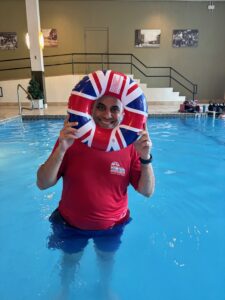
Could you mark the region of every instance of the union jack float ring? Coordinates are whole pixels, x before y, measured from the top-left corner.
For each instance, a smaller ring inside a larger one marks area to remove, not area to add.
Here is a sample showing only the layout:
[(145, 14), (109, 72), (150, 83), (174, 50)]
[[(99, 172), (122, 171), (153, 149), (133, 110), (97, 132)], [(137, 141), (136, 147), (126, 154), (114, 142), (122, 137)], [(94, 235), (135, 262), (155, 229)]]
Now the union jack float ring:
[[(68, 105), (69, 121), (72, 122), (78, 122), (78, 125), (74, 128), (78, 129), (76, 134), (78, 139), (82, 142), (93, 148), (104, 151), (116, 151), (126, 147), (138, 139), (138, 131), (143, 130), (147, 117), (147, 108), (146, 99), (140, 86), (129, 77), (122, 73), (109, 70), (105, 71), (96, 71), (84, 77), (73, 89), (69, 99)], [(95, 124), (91, 114), (93, 102), (105, 95), (107, 95), (115, 97), (121, 101), (124, 109), (124, 117), (119, 125), (112, 129), (103, 128)]]

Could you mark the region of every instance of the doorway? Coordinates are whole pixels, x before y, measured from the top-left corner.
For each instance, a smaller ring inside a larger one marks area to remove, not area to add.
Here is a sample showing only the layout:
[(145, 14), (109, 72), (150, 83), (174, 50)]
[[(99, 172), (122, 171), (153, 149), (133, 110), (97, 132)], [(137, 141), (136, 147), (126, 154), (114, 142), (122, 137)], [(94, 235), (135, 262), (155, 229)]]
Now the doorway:
[[(86, 74), (100, 69), (102, 70), (104, 69), (108, 69), (109, 65), (108, 59), (109, 59), (107, 54), (109, 53), (109, 31), (107, 27), (85, 27), (84, 32), (84, 41), (85, 57), (85, 61), (86, 63), (85, 68)], [(90, 56), (90, 53), (102, 53), (100, 54), (91, 54)]]

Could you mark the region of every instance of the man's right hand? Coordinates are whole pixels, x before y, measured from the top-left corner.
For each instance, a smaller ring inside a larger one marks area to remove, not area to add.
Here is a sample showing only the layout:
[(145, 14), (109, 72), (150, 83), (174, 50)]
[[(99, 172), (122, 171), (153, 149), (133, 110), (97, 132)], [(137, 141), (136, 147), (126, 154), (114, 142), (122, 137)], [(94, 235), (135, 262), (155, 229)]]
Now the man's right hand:
[(54, 152), (50, 155), (46, 162), (39, 167), (37, 174), (37, 186), (41, 189), (45, 189), (50, 187), (56, 184), (57, 180), (57, 175), (64, 156), (68, 148), (73, 144), (75, 139), (77, 138), (76, 135), (77, 129), (76, 129), (71, 126), (77, 126), (78, 122), (69, 122), (69, 116), (67, 116), (64, 123), (64, 126), (60, 132), (59, 139), (59, 143), (57, 147)]
[(77, 138), (76, 135), (77, 129), (73, 128), (73, 126), (77, 126), (78, 124), (78, 122), (69, 122), (69, 114), (64, 121), (64, 126), (60, 132), (59, 139), (59, 150), (61, 153), (65, 153), (69, 147), (73, 144), (75, 139)]

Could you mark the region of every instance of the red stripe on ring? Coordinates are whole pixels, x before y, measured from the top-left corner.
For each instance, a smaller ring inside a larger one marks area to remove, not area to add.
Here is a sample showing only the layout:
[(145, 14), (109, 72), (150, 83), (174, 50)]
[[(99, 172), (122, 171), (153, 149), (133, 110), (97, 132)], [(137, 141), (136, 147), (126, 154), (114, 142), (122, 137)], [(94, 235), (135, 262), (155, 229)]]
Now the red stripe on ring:
[(138, 88), (138, 85), (136, 84), (134, 85), (130, 88), (128, 89), (127, 93), (126, 97), (127, 96), (133, 92), (134, 90)]
[(115, 135), (120, 148), (121, 149), (125, 148), (124, 147), (120, 136), (118, 130), (117, 130)]
[(84, 134), (84, 135), (79, 138), (82, 142), (83, 141), (91, 134), (91, 130), (89, 130), (89, 131)]
[(121, 123), (121, 125), (125, 125), (136, 128), (139, 128), (141, 132), (140, 124), (144, 124), (147, 118), (145, 115), (144, 117), (144, 115), (129, 111), (125, 109), (124, 110), (125, 112), (124, 117)]
[[(92, 147), (101, 150), (106, 151), (107, 148), (109, 143), (110, 138), (112, 131), (108, 129), (100, 127), (101, 126), (96, 125), (96, 127), (92, 142)], [(101, 139), (99, 138), (101, 135)]]
[(88, 99), (81, 96), (71, 94), (70, 98), (69, 99), (68, 108), (74, 110), (91, 115), (92, 107), (92, 106), (94, 102), (93, 100)]
[(101, 93), (102, 89), (102, 87), (98, 77), (95, 71), (93, 74), (93, 77), (97, 86), (99, 93)]

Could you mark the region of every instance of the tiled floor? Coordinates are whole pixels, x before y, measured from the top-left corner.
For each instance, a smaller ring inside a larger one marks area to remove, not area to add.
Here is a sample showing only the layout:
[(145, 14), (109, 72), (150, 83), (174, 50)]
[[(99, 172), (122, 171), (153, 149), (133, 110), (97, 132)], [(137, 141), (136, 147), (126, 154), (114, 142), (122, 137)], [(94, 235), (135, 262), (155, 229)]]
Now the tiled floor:
[[(36, 115), (34, 116), (43, 115), (62, 115), (66, 114), (66, 106), (61, 105), (59, 106), (50, 106), (46, 109), (41, 109), (25, 110), (25, 108), (22, 112), (23, 115)], [(16, 116), (20, 115), (19, 114), (19, 109), (17, 106), (13, 106), (12, 105), (8, 106), (0, 106), (0, 120), (2, 120)]]
[[(43, 115), (66, 115), (66, 109), (67, 111), (66, 102), (65, 105), (58, 105), (52, 106), (54, 105), (49, 105), (47, 109), (43, 109), (23, 110), (22, 113), (24, 115), (34, 116)], [(158, 105), (154, 104), (149, 106), (149, 113), (152, 114), (169, 114), (169, 113), (173, 114), (178, 112), (179, 106), (177, 105)], [(0, 109), (0, 120), (2, 120), (10, 118), (19, 115), (19, 110), (17, 106), (11, 106), (13, 105), (7, 106), (2, 106), (1, 104)]]

